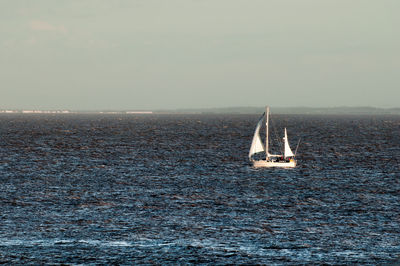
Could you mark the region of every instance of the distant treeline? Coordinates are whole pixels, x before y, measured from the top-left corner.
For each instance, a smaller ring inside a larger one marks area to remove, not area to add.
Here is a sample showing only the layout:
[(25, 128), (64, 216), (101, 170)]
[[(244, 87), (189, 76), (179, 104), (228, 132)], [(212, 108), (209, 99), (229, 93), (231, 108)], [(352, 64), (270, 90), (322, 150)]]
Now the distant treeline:
[[(180, 109), (171, 110), (173, 109), (145, 110), (136, 111), (108, 110), (75, 111), (71, 110), (10, 110), (0, 109), (0, 114), (44, 114), (260, 114), (265, 111), (265, 107), (229, 107), (225, 108), (204, 108)], [(272, 106), (270, 111), (274, 114), (340, 114), (358, 115), (356, 114), (375, 115), (400, 115), (400, 108), (387, 108), (365, 107), (328, 107), (324, 108), (302, 107), (275, 107)]]
[[(400, 108), (386, 108), (364, 107), (328, 107), (324, 108), (302, 107), (271, 107), (271, 111), (276, 114), (393, 114), (400, 115)], [(162, 110), (157, 112), (171, 112), (182, 113), (199, 113), (210, 114), (214, 113), (221, 114), (259, 114), (265, 111), (265, 107), (230, 107), (226, 108), (215, 108), (193, 109)]]

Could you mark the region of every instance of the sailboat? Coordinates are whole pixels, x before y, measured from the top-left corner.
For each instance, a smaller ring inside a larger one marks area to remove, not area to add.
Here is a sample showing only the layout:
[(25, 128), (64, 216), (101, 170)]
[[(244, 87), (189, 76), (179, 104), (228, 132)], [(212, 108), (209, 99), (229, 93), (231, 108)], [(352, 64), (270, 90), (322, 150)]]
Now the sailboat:
[[(295, 153), (294, 155), (289, 145), (286, 127), (284, 130), (284, 139), (283, 137), (284, 145), (284, 150), (283, 154), (273, 154), (269, 153), (269, 108), (267, 105), (266, 111), (260, 119), (256, 127), (253, 138), (249, 153), (249, 158), (253, 165), (253, 166), (257, 168), (262, 167), (275, 167), (292, 168), (296, 166)], [(260, 135), (260, 130), (262, 126), (264, 119), (265, 114), (266, 136), (265, 147), (262, 141)], [(255, 160), (252, 156), (261, 152), (265, 152), (266, 157), (265, 160)]]

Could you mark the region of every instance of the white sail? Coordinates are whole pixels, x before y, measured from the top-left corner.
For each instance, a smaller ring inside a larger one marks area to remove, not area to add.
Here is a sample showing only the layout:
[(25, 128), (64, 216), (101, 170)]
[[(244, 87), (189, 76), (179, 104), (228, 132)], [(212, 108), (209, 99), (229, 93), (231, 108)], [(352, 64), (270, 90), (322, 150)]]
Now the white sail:
[(284, 155), (286, 159), (286, 157), (290, 157), (294, 156), (294, 155), (289, 145), (288, 140), (286, 128), (285, 127), (284, 136)]
[(256, 129), (255, 130), (252, 142), (249, 153), (249, 159), (251, 159), (251, 156), (256, 153), (265, 151), (264, 146), (262, 142), (261, 138), (259, 134), (260, 129), (262, 125), (263, 118), (261, 118), (257, 125)]

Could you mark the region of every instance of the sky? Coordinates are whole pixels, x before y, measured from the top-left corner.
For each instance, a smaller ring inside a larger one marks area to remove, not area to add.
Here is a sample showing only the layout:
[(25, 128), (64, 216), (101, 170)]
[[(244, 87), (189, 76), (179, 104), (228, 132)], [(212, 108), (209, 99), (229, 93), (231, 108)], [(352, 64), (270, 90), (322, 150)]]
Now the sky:
[(82, 110), (140, 110), (227, 107), (239, 106), (320, 107), (353, 106), (400, 107), (400, 1), (394, 0), (164, 0), (0, 0), (0, 109), (59, 109)]

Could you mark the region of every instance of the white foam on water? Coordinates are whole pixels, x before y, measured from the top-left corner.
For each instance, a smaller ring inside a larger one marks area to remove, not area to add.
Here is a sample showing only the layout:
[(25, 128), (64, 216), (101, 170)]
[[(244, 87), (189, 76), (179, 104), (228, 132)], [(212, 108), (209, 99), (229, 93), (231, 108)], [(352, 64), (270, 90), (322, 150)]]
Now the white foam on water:
[(103, 242), (99, 240), (92, 240), (88, 239), (90, 240), (80, 240), (77, 242), (81, 243), (91, 245), (97, 246), (101, 244)]
[(59, 239), (36, 239), (32, 240), (20, 239), (0, 239), (0, 246), (36, 246), (47, 247), (52, 246), (56, 244), (65, 244), (74, 242), (73, 240)]
[(125, 241), (111, 241), (107, 244), (110, 246), (116, 246), (127, 247), (132, 246), (132, 244)]
[(46, 247), (55, 245), (70, 244), (74, 244), (78, 243), (85, 244), (93, 246), (106, 246), (115, 247), (119, 246), (124, 247), (132, 246), (132, 243), (125, 241), (111, 241), (91, 240), (83, 239), (79, 240), (71, 239), (37, 239), (33, 240), (17, 239), (0, 239), (0, 246), (39, 246)]
[(334, 252), (335, 255), (339, 257), (339, 256), (355, 258), (365, 258), (368, 256), (365, 254), (357, 251), (351, 250), (344, 250), (346, 251), (342, 251)]

